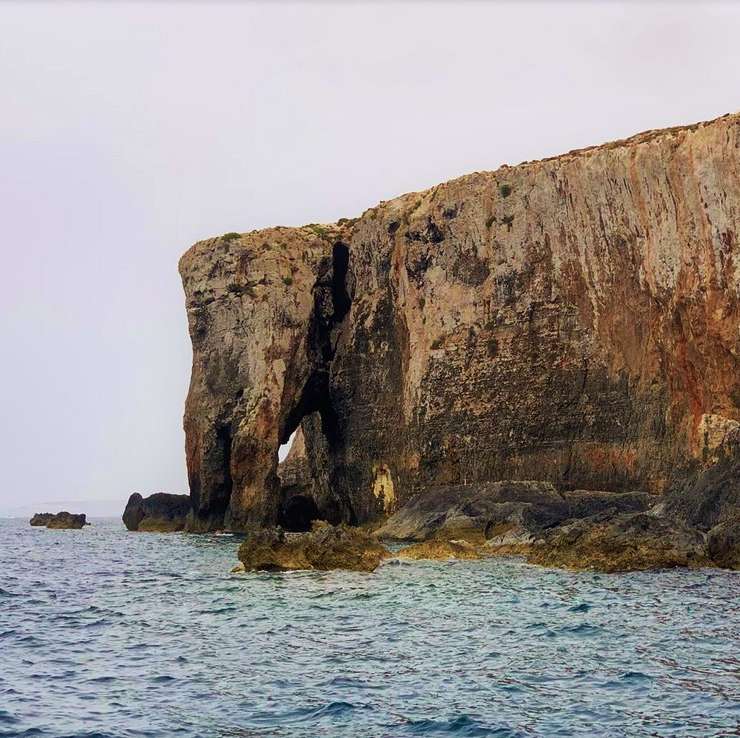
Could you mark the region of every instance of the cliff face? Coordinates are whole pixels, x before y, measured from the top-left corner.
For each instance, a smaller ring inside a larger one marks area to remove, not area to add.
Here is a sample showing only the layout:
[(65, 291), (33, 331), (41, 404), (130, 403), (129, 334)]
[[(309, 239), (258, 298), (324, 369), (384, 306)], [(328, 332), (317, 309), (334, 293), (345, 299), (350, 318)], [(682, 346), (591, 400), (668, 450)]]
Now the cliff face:
[(711, 464), (740, 427), (740, 116), (734, 114), (706, 124), (654, 132), (547, 160), (471, 175), (378, 205), (355, 220), (335, 225), (272, 229), (198, 242), (180, 260), (195, 358), (185, 420), (194, 530), (276, 521), (285, 503), (276, 473), (278, 447), (301, 422), (317, 514), (332, 521), (362, 522), (382, 517), (428, 486), (529, 478), (550, 482), (560, 489), (639, 490), (658, 494), (680, 485), (697, 466)]

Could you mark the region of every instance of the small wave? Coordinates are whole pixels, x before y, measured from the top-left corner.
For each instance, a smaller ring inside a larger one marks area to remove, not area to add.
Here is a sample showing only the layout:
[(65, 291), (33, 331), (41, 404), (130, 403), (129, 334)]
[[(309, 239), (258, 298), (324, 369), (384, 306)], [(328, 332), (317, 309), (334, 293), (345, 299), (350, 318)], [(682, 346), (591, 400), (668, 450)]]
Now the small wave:
[(168, 675), (159, 675), (148, 680), (152, 683), (156, 683), (158, 684), (171, 682), (176, 681), (176, 677)]
[(325, 686), (335, 687), (354, 688), (365, 690), (382, 690), (384, 687), (371, 684), (364, 680), (351, 678), (350, 677), (336, 676), (324, 683)]
[(621, 675), (620, 674), (619, 680), (624, 683), (641, 683), (650, 682), (654, 679), (649, 675), (642, 672), (634, 671), (628, 671)]
[(403, 567), (409, 567), (414, 565), (411, 562), (397, 558), (386, 559), (383, 563), (382, 561), (382, 566)]
[[(334, 701), (315, 710), (306, 717), (311, 719), (329, 716), (336, 716), (345, 714), (353, 711), (358, 708), (354, 705), (348, 702), (342, 701)], [(360, 710), (364, 708), (364, 706), (360, 706)]]
[(591, 625), (587, 623), (582, 623), (572, 626), (566, 626), (560, 629), (560, 632), (563, 632), (579, 636), (592, 636), (601, 633), (603, 629), (599, 626)]
[(367, 600), (374, 599), (378, 596), (376, 594), (368, 592), (363, 592), (355, 594), (350, 598), (355, 601), (360, 600)]
[(106, 676), (93, 677), (87, 680), (85, 680), (89, 683), (100, 684), (107, 684), (112, 683), (116, 681), (116, 677), (108, 675), (104, 675)]
[(18, 641), (19, 643), (23, 643), (26, 645), (34, 645), (42, 643), (40, 639), (32, 635), (26, 635), (19, 638)]
[(322, 718), (343, 716), (349, 714), (358, 709), (371, 709), (366, 705), (357, 705), (344, 701), (334, 701), (317, 708), (298, 708), (284, 713), (268, 712), (260, 712), (252, 716), (251, 722), (258, 725), (273, 726), (279, 724), (312, 721)]
[(18, 718), (17, 718), (10, 713), (5, 710), (0, 709), (0, 724), (15, 724), (19, 722)]
[(587, 612), (592, 609), (592, 606), (587, 603), (582, 603), (568, 608), (568, 612), (580, 613)]
[(203, 615), (217, 615), (232, 612), (239, 610), (239, 608), (235, 604), (226, 606), (198, 611), (198, 614)]
[(499, 738), (518, 738), (523, 734), (506, 728), (491, 728), (465, 715), (461, 715), (448, 720), (442, 720), (426, 719), (407, 722), (407, 729), (413, 735), (448, 736), (467, 736), (474, 737), (483, 736)]

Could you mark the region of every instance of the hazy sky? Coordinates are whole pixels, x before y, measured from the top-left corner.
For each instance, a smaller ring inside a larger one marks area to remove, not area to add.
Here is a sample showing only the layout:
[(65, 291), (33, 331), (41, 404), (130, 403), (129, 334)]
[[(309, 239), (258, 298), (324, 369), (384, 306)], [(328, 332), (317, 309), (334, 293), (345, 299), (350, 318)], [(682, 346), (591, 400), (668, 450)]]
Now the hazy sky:
[(654, 128), (693, 122), (740, 109), (740, 3), (457, 2), (294, 3), (0, 3), (0, 205), (2, 244), (0, 403), (0, 515), (75, 501), (104, 500), (81, 511), (120, 511), (130, 492), (187, 491), (181, 421), (190, 368), (190, 348), (176, 260), (192, 242), (211, 235), (277, 224), (295, 225), (357, 215), (376, 202), (466, 173), (545, 156)]

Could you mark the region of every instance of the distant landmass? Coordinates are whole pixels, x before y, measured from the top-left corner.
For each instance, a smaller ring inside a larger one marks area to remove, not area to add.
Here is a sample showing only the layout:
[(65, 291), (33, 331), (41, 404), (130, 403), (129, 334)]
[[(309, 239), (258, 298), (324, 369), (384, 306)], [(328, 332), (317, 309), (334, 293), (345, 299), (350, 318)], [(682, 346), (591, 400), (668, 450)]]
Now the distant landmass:
[(126, 503), (126, 498), (112, 498), (110, 499), (53, 499), (37, 502), (32, 501), (27, 503), (10, 507), (0, 507), (0, 517), (9, 518), (29, 518), (37, 512), (53, 512), (64, 510), (74, 513), (85, 513), (87, 518), (114, 517), (120, 517)]

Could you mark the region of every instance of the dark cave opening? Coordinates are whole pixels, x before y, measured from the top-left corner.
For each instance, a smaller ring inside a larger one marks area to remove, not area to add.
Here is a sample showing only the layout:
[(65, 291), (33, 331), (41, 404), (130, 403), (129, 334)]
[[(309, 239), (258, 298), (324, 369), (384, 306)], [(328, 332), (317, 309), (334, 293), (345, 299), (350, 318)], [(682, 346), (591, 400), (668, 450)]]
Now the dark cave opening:
[(337, 329), (347, 316), (351, 308), (352, 301), (347, 284), (351, 252), (346, 244), (338, 242), (333, 245), (330, 268), (318, 279), (314, 289), (314, 307), (309, 328), (308, 352), (311, 372), (296, 403), (287, 414), (279, 433), (279, 444), (285, 444), (304, 418), (314, 412), (320, 412), (328, 438), (335, 429), (334, 410), (331, 403), (329, 382), (331, 363), (336, 350)]
[(347, 289), (347, 277), (349, 266), (349, 249), (344, 243), (338, 242), (333, 246), (332, 259), (332, 295), (333, 313), (332, 324), (336, 325), (344, 320), (351, 307), (351, 298)]
[[(313, 310), (308, 328), (307, 350), (310, 373), (298, 396), (283, 418), (279, 432), (279, 443), (284, 445), (307, 416), (318, 413), (321, 419), (320, 430), (314, 425), (314, 432), (324, 436), (319, 446), (335, 447), (340, 439), (339, 424), (331, 395), (330, 380), (331, 366), (342, 324), (351, 310), (352, 300), (348, 286), (350, 262), (350, 251), (347, 245), (337, 241), (332, 247), (331, 259), (326, 258), (313, 289)], [(325, 494), (317, 498), (308, 494), (296, 494), (297, 490), (283, 487), (278, 512), (279, 523), (287, 530), (310, 530), (311, 521), (319, 518), (328, 519), (342, 519), (341, 509), (346, 505), (336, 499), (329, 505)]]
[(233, 484), (231, 472), (231, 450), (232, 440), (231, 425), (221, 424), (216, 427), (216, 440), (221, 453), (221, 478), (214, 496), (214, 499), (209, 511), (212, 516), (223, 517), (229, 507)]
[(305, 532), (310, 530), (312, 522), (321, 517), (317, 504), (311, 497), (299, 494), (287, 499), (281, 508), (278, 523), (286, 530), (292, 532)]

